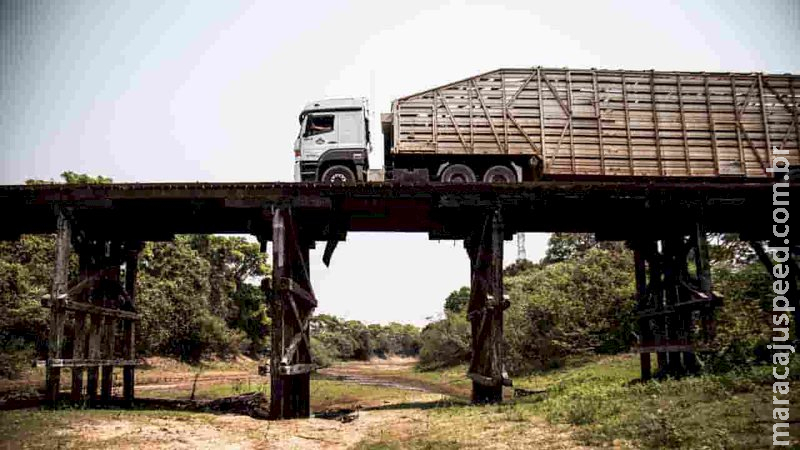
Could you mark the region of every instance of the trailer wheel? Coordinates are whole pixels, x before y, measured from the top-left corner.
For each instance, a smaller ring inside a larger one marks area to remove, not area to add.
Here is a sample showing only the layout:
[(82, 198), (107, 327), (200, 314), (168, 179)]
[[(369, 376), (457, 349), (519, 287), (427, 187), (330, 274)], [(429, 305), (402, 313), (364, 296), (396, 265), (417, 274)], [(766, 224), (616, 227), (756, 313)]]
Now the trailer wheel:
[(355, 173), (348, 167), (341, 165), (334, 165), (325, 170), (320, 180), (321, 182), (341, 185), (344, 184), (355, 184)]
[(476, 181), (476, 176), (472, 169), (465, 165), (461, 164), (455, 164), (447, 167), (441, 174), (441, 181), (447, 183), (471, 183)]
[(494, 183), (503, 183), (507, 184), (512, 183), (516, 183), (517, 179), (516, 175), (512, 169), (506, 166), (497, 165), (489, 168), (486, 172), (483, 177), (483, 182)]

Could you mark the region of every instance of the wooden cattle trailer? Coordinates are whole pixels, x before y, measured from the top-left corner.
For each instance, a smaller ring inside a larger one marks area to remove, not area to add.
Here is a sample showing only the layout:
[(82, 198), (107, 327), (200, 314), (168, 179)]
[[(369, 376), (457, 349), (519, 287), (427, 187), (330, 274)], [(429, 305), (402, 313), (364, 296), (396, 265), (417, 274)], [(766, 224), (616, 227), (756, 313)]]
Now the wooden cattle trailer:
[(675, 72), (528, 68), (496, 70), (395, 100), (390, 114), (383, 115), (387, 168), (427, 168), (434, 180), (446, 163), (470, 165), (479, 181), (490, 166), (517, 164), (525, 180), (563, 176), (732, 177), (767, 177), (773, 153), (787, 158), (792, 165), (800, 165), (800, 124), (798, 120), (798, 98), (800, 94), (800, 76), (789, 74)]

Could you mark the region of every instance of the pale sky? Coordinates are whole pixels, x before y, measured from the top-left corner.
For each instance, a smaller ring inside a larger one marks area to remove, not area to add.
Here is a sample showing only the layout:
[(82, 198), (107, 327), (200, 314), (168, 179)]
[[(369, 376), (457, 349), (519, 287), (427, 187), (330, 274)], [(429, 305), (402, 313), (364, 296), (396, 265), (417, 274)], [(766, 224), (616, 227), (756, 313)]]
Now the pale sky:
[[(554, 67), (800, 73), (800, 1), (714, 2), (705, 5), (674, 1), (522, 1), (488, 5), (480, 2), (390, 1), (337, 2), (331, 1), (84, 1), (0, 0), (0, 184), (22, 183), (26, 178), (55, 179), (65, 170), (108, 176), (119, 182), (172, 181), (291, 181), (298, 113), (306, 102), (327, 97), (370, 96), (373, 113), (388, 112), (392, 99), (500, 67)], [(399, 321), (420, 324), (441, 311), (446, 294), (469, 282), (468, 260), (460, 242), (431, 242), (426, 235), (353, 234), (337, 248), (330, 269), (321, 265), (322, 244), (312, 254), (312, 276), (320, 303), (318, 311), (371, 322)], [(527, 235), (528, 259), (543, 257), (546, 235)], [(371, 160), (373, 168), (382, 164), (382, 141), (378, 139)], [(506, 246), (506, 262), (514, 261), (517, 250), (511, 241)]]

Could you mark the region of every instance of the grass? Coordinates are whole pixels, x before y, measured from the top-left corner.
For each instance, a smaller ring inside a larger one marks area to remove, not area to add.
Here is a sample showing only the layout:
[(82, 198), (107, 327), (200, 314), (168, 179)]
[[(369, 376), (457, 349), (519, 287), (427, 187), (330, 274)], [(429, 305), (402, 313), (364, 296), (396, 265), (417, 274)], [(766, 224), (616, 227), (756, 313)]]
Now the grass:
[[(148, 421), (163, 419), (200, 422), (207, 422), (212, 420), (214, 416), (210, 414), (193, 413), (177, 411), (134, 410), (91, 410), (65, 409), (55, 410), (31, 409), (29, 410), (6, 411), (0, 414), (0, 449), (14, 449), (18, 448), (35, 449), (68, 448), (93, 448), (75, 432), (73, 425), (82, 425), (93, 422), (103, 422), (123, 418), (127, 420)], [(103, 448), (108, 448), (110, 441), (103, 441)]]
[[(669, 449), (770, 449), (772, 432), (771, 403), (771, 377), (769, 366), (721, 375), (705, 375), (674, 380), (639, 383), (639, 360), (635, 355), (620, 355), (573, 362), (564, 368), (514, 379), (515, 387), (533, 390), (546, 389), (546, 395), (535, 395), (510, 401), (502, 405), (478, 407), (454, 404), (430, 411), (424, 434), (372, 436), (360, 443), (360, 449), (432, 448), (471, 448), (478, 438), (485, 443), (488, 436), (513, 448), (535, 445), (537, 437), (529, 432), (543, 418), (553, 427), (553, 432), (569, 432), (580, 443), (593, 446), (613, 446), (617, 448)], [(460, 369), (441, 372), (407, 374), (434, 383), (439, 377), (449, 383), (455, 373), (464, 374)], [(796, 388), (792, 393), (793, 417), (800, 415), (800, 397)], [(796, 423), (792, 425), (792, 437), (800, 435), (800, 428)]]
[[(386, 409), (398, 418), (396, 426), (372, 428), (355, 449), (435, 449), (480, 448), (487, 442), (498, 442), (513, 448), (569, 448), (570, 439), (589, 445), (652, 449), (767, 449), (771, 443), (771, 367), (752, 368), (734, 373), (639, 383), (638, 359), (634, 354), (571, 361), (566, 367), (514, 379), (515, 387), (533, 390), (546, 390), (546, 394), (510, 400), (501, 405), (473, 406), (467, 402), (471, 382), (466, 379), (464, 367), (428, 372), (415, 371), (410, 365), (396, 371), (358, 369), (365, 375), (434, 388), (439, 392), (457, 392), (461, 394), (441, 400), (429, 394), (423, 402), (420, 392), (313, 377), (311, 387), (312, 410), (317, 412), (329, 409), (361, 407), (376, 410)], [(0, 413), (0, 448), (18, 448), (22, 442), (29, 448), (48, 448), (75, 445), (76, 434), (62, 431), (86, 421), (111, 420), (120, 415), (145, 420), (181, 417), (185, 420), (208, 420), (205, 414), (161, 411), (66, 410), (54, 411), (27, 410)], [(264, 377), (254, 379), (198, 384), (196, 399), (213, 399), (257, 391), (269, 394), (269, 383)], [(141, 391), (140, 396), (187, 399), (191, 388)], [(800, 416), (800, 391), (794, 389), (791, 394), (792, 418)], [(791, 435), (799, 436), (800, 428), (795, 422)]]
[[(630, 355), (603, 358), (578, 368), (560, 370), (516, 380), (516, 384), (524, 388), (547, 389), (546, 397), (520, 400), (512, 407), (545, 417), (552, 423), (570, 424), (577, 427), (576, 437), (587, 444), (598, 445), (615, 442), (619, 445), (628, 442), (637, 447), (649, 449), (671, 448), (744, 449), (767, 448), (771, 445), (771, 376), (767, 368), (753, 368), (742, 372), (719, 375), (705, 375), (678, 380), (654, 381), (643, 384), (638, 383), (638, 358)], [(795, 407), (794, 418), (799, 414), (800, 395), (794, 390), (792, 402)], [(794, 427), (793, 435), (798, 435), (798, 428)]]

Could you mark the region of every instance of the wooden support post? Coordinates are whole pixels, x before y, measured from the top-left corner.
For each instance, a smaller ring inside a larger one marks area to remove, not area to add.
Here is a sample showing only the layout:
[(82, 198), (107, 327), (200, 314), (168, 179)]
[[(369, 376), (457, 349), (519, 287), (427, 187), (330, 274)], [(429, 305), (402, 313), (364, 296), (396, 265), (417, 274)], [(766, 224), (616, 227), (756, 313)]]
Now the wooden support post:
[[(709, 252), (708, 244), (705, 229), (702, 223), (698, 222), (695, 228), (695, 233), (693, 237), (693, 249), (697, 283), (699, 290), (711, 300), (708, 305), (700, 309), (701, 339), (707, 342), (714, 338), (713, 337), (715, 333), (715, 325), (712, 283)], [(689, 373), (697, 373), (700, 369), (700, 363), (694, 353), (687, 351), (684, 355), (684, 362)]]
[[(97, 306), (104, 306), (101, 299), (98, 299), (99, 291), (97, 285), (101, 276), (105, 250), (104, 242), (87, 239), (79, 248), (81, 260), (86, 260), (85, 265), (87, 272), (88, 278), (94, 278), (99, 280), (87, 292), (87, 302)], [(89, 318), (87, 354), (89, 359), (96, 360), (101, 359), (102, 334), (104, 327), (104, 317), (98, 313), (90, 313)], [(99, 366), (89, 366), (87, 369), (86, 398), (89, 405), (93, 406), (97, 405), (99, 382)]]
[[(112, 360), (116, 357), (114, 355), (115, 349), (115, 332), (117, 324), (115, 318), (107, 316), (104, 323), (102, 348), (103, 354), (102, 359)], [(102, 367), (101, 396), (101, 402), (106, 405), (110, 402), (111, 398), (113, 383), (113, 371), (114, 367), (111, 365), (106, 365)]]
[(270, 419), (285, 419), (310, 417), (310, 372), (313, 367), (310, 354), (309, 321), (316, 303), (310, 281), (308, 258), (309, 243), (298, 239), (299, 230), (289, 208), (280, 208), (275, 210), (272, 221), (273, 259), (273, 300), (270, 308), (272, 319), (272, 352), (270, 360), (271, 372), (271, 390)]
[[(124, 258), (122, 243), (118, 241), (106, 242), (108, 252), (105, 256), (103, 264), (104, 275), (101, 294), (105, 307), (118, 311), (122, 305), (122, 294), (123, 288), (120, 278), (120, 267)], [(115, 316), (106, 315), (105, 318), (102, 339), (102, 345), (103, 359), (110, 360), (116, 360), (116, 335), (118, 320)], [(110, 403), (112, 395), (114, 371), (114, 365), (103, 365), (102, 370), (101, 395), (101, 402), (106, 405)]]
[[(88, 355), (89, 359), (101, 359), (101, 354), (100, 350), (101, 346), (101, 334), (103, 326), (103, 319), (101, 315), (97, 314), (90, 314), (90, 320), (88, 346)], [(90, 405), (96, 405), (97, 400), (99, 377), (99, 366), (91, 366), (87, 368), (87, 375), (86, 396), (87, 400)]]
[(503, 311), (509, 304), (504, 298), (502, 278), (503, 244), (504, 239), (502, 218), (499, 211), (494, 211), (485, 217), (479, 230), (465, 243), (471, 262), (471, 294), (468, 309), (468, 318), (471, 324), (472, 355), (468, 375), (473, 381), (472, 403), (498, 403), (502, 401), (502, 389), (504, 384), (511, 385), (503, 366)]
[[(82, 359), (87, 359), (86, 348), (88, 335), (86, 330), (87, 316), (86, 312), (75, 312), (74, 328), (73, 359), (79, 360)], [(76, 403), (81, 403), (83, 400), (83, 380), (85, 371), (83, 367), (75, 367), (71, 369), (72, 375), (71, 400)]]
[[(652, 308), (656, 311), (661, 311), (665, 310), (663, 268), (664, 262), (658, 246), (659, 241), (649, 241), (647, 245), (646, 257), (648, 258), (649, 279), (648, 288), (649, 296), (653, 301)], [(650, 320), (648, 320), (648, 327), (653, 334), (653, 339), (652, 344), (658, 346), (666, 345), (667, 335), (667, 325), (665, 315), (660, 315), (652, 318), (652, 325), (650, 325)], [(656, 374), (659, 378), (668, 372), (667, 362), (668, 360), (667, 353), (663, 351), (657, 351), (656, 355), (658, 366)]]
[[(88, 314), (83, 311), (76, 311), (74, 320), (75, 338), (73, 345), (73, 358), (78, 360), (89, 359), (88, 349), (89, 329), (90, 322)], [(72, 367), (72, 385), (71, 400), (75, 403), (83, 403), (85, 399), (84, 392), (84, 378), (86, 371), (85, 367)], [(81, 283), (89, 278), (88, 266), (88, 259), (80, 254), (79, 250), (79, 277)], [(89, 296), (84, 289), (77, 294), (76, 298), (69, 298), (69, 302), (76, 301), (84, 303), (88, 301)]]
[[(682, 246), (680, 241), (675, 239), (664, 239), (662, 242), (662, 251), (665, 263), (664, 268), (664, 291), (666, 308), (674, 309), (676, 304), (680, 302), (679, 292), (680, 286), (681, 256), (683, 259), (683, 264), (685, 264), (685, 256), (680, 251)], [(681, 336), (683, 321), (680, 313), (675, 312), (666, 316), (666, 328), (667, 342), (670, 344), (675, 344)], [(674, 376), (681, 376), (684, 372), (680, 351), (670, 351), (667, 355), (667, 373)]]
[[(142, 248), (142, 243), (130, 243), (126, 249), (125, 262), (125, 289), (129, 303), (124, 308), (135, 312), (136, 286), (136, 280), (138, 269), (138, 255)], [(130, 360), (135, 360), (135, 321), (126, 319), (123, 323), (123, 358)], [(123, 369), (123, 398), (127, 406), (133, 406), (135, 387), (135, 366), (125, 366)]]
[[(635, 279), (636, 283), (638, 311), (645, 310), (647, 303), (647, 278), (645, 260), (639, 243), (634, 243), (634, 250)], [(647, 381), (651, 379), (651, 360), (649, 352), (642, 352), (640, 355), (641, 381)], [(652, 332), (649, 328), (649, 321), (645, 318), (639, 318), (640, 345), (645, 345), (650, 344)]]
[[(51, 299), (54, 299), (51, 307), (48, 359), (61, 359), (64, 340), (64, 325), (66, 317), (66, 313), (59, 300), (61, 294), (66, 293), (69, 273), (69, 260), (71, 240), (71, 224), (63, 211), (58, 211), (53, 278), (51, 289)], [(46, 391), (47, 401), (55, 407), (60, 389), (60, 381), (61, 369), (57, 367), (48, 367), (46, 374)]]

